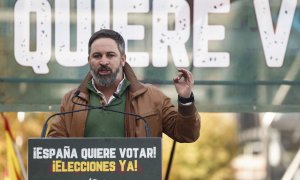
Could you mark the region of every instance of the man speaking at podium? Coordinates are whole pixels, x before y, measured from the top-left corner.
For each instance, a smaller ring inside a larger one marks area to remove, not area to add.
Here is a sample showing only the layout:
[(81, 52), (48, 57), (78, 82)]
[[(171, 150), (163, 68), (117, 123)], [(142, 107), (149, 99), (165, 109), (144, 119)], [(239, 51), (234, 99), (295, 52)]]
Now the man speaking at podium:
[[(65, 95), (61, 103), (61, 112), (59, 116), (55, 116), (47, 134), (48, 137), (144, 137), (148, 134), (144, 124), (151, 130), (149, 136), (154, 137), (161, 137), (163, 132), (173, 139), (179, 142), (193, 142), (198, 139), (200, 131), (200, 117), (194, 103), (194, 97), (192, 92), (192, 88), (194, 81), (191, 72), (181, 68), (178, 69), (179, 74), (173, 79), (176, 90), (178, 94), (178, 109), (171, 104), (170, 98), (163, 94), (159, 89), (152, 85), (142, 83), (138, 81), (130, 65), (126, 62), (125, 45), (123, 37), (118, 33), (112, 30), (103, 29), (94, 33), (91, 37), (88, 44), (88, 60), (90, 67), (90, 71), (77, 89), (72, 90)], [(73, 112), (78, 110), (81, 112)]]

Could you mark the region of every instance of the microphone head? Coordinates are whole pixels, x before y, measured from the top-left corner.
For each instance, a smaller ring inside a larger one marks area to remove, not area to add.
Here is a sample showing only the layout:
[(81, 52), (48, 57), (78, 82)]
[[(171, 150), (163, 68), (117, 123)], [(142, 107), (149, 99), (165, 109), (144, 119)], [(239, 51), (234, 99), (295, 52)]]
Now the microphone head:
[(75, 96), (76, 97), (80, 94), (80, 90), (76, 90), (75, 94), (74, 92)]
[(113, 94), (113, 95), (115, 98), (120, 99), (122, 98), (119, 96), (120, 95), (115, 92)]

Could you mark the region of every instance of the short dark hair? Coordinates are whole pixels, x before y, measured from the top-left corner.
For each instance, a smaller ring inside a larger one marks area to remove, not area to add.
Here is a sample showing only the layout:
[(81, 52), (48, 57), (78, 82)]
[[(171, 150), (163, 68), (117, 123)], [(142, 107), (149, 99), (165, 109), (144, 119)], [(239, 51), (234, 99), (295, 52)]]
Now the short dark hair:
[(102, 29), (100, 30), (95, 32), (90, 38), (88, 44), (88, 54), (90, 54), (91, 48), (92, 43), (96, 40), (100, 38), (109, 38), (114, 40), (117, 44), (119, 50), (121, 54), (121, 55), (125, 54), (125, 43), (123, 37), (117, 32), (113, 30), (107, 29)]

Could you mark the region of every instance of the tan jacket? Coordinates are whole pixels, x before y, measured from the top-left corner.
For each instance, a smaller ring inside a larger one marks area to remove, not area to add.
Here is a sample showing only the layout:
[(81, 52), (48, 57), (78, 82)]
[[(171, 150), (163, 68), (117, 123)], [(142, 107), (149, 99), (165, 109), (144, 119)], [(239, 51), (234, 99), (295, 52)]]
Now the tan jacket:
[[(146, 85), (139, 82), (136, 77), (131, 67), (126, 63), (123, 69), (126, 77), (130, 82), (129, 90), (127, 96), (125, 108), (126, 112), (134, 113), (143, 116), (148, 123), (151, 129), (151, 137), (161, 137), (163, 132), (173, 139), (179, 142), (193, 142), (198, 139), (200, 131), (200, 117), (194, 104), (185, 106), (179, 104), (178, 110), (171, 104), (171, 100), (158, 89), (151, 85)], [(74, 113), (57, 116), (53, 119), (47, 135), (49, 137), (84, 137), (84, 130), (88, 111), (83, 111)], [(125, 115), (124, 127), (125, 129), (125, 137), (145, 137), (146, 133), (143, 121), (133, 116)], [(89, 104), (89, 92), (86, 87), (92, 77), (89, 72), (88, 74), (78, 89), (80, 92), (79, 96), (82, 98), (73, 98), (77, 103)], [(85, 107), (72, 104), (72, 98), (76, 91), (76, 89), (67, 93), (62, 100), (61, 107), (61, 112), (72, 111), (82, 109)]]

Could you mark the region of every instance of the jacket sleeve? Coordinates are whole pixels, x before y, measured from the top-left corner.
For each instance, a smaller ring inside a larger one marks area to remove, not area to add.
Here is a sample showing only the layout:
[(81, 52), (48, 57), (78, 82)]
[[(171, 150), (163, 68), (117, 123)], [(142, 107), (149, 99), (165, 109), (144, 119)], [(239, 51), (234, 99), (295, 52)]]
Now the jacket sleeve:
[(172, 104), (170, 98), (164, 96), (163, 100), (162, 109), (162, 110), (163, 132), (173, 139), (179, 142), (190, 143), (190, 142), (194, 142), (199, 138), (200, 134), (200, 129), (201, 125), (200, 116), (193, 102), (191, 105), (182, 105), (178, 102), (178, 111)]
[[(47, 137), (68, 137), (69, 135), (68, 136), (65, 120), (65, 115), (58, 115), (53, 117), (52, 122), (50, 119), (50, 126), (47, 135)], [(68, 92), (64, 97), (61, 102), (60, 108), (60, 112), (66, 112), (67, 103), (68, 101), (71, 97), (72, 92)]]

